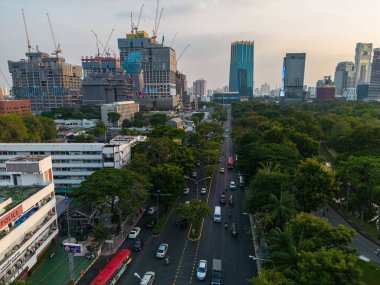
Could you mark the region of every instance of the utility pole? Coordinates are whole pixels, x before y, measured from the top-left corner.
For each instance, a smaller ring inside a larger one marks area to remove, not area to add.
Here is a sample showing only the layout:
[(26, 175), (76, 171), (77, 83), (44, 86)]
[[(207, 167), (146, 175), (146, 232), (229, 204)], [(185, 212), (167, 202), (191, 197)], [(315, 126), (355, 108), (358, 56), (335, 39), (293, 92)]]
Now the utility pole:
[[(69, 269), (70, 279), (70, 283), (73, 284), (75, 279), (74, 276), (74, 264), (73, 253), (69, 252), (68, 253)], [(66, 215), (67, 223), (67, 232), (68, 240), (70, 243), (71, 237), (70, 233), (69, 216), (69, 205), (67, 197), (65, 192), (66, 203), (67, 205)]]

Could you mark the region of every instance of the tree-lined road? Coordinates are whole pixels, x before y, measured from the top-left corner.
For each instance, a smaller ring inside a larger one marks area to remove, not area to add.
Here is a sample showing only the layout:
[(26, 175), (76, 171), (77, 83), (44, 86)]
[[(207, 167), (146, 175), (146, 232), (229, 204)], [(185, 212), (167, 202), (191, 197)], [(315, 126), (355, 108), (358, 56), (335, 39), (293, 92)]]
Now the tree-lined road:
[[(219, 205), (219, 197), (231, 180), (239, 186), (236, 171), (227, 169), (226, 156), (234, 155), (232, 140), (229, 135), (231, 131), (231, 117), (229, 109), (228, 116), (224, 128), (229, 130), (228, 137), (224, 139), (222, 150), (225, 154), (213, 175), (211, 186), (206, 195), (199, 195), (200, 199), (208, 201), (211, 216), (205, 218), (202, 233), (200, 240), (194, 242), (187, 239), (189, 228), (183, 229), (174, 225), (179, 215), (174, 211), (170, 216), (167, 224), (160, 236), (153, 237), (150, 230), (145, 229), (145, 225), (149, 217), (146, 213), (137, 224), (142, 230), (138, 238), (144, 241), (144, 247), (141, 252), (133, 253), (133, 260), (131, 265), (120, 279), (119, 284), (139, 284), (138, 278), (134, 276), (135, 271), (141, 276), (148, 271), (156, 272), (156, 285), (178, 284), (195, 284), (199, 282), (196, 278), (196, 269), (199, 259), (206, 259), (208, 263), (208, 270), (205, 284), (211, 283), (212, 258), (222, 259), (222, 284), (248, 284), (247, 279), (257, 275), (256, 263), (247, 257), (254, 253), (252, 239), (250, 233), (248, 216), (243, 215), (243, 209), (245, 190), (238, 189), (225, 191), (227, 197), (232, 193), (235, 197), (235, 206), (230, 206), (227, 199), (226, 204), (222, 206), (222, 223), (213, 223), (214, 206)], [(111, 258), (102, 256), (88, 272), (84, 275), (79, 284), (89, 284)], [(161, 243), (169, 243), (170, 265), (164, 265), (163, 260), (155, 257), (156, 250)], [(180, 198), (176, 204), (192, 199), (196, 199), (196, 190), (194, 181), (188, 181), (190, 193)], [(233, 237), (229, 229), (225, 230), (223, 224), (226, 220), (230, 227), (232, 222), (236, 223), (239, 236)], [(122, 244), (121, 248), (133, 249), (134, 240), (127, 240)], [(197, 170), (197, 179), (204, 179), (203, 170), (200, 166)], [(219, 173), (219, 167), (225, 167), (225, 174)], [(198, 185), (198, 192), (203, 187), (204, 181)], [(227, 217), (230, 211), (233, 218)]]

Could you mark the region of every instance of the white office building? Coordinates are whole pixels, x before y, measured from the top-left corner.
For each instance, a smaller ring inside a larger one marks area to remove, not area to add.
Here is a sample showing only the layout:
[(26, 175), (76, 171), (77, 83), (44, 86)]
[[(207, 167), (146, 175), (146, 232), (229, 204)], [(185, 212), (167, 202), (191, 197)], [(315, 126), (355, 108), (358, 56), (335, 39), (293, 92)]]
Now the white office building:
[(10, 159), (3, 163), (5, 170), (0, 176), (0, 283), (9, 284), (19, 277), (20, 278), (24, 277), (27, 273), (36, 263), (37, 259), (58, 234), (57, 218), (56, 211), (56, 204), (52, 171), (52, 162), (50, 156), (35, 156), (33, 157), (17, 157)]
[(122, 141), (111, 143), (0, 143), (0, 178), (6, 170), (5, 163), (9, 159), (20, 156), (51, 155), (54, 174), (55, 187), (59, 188), (71, 188), (79, 186), (81, 182), (89, 176), (95, 171), (104, 168), (120, 168), (129, 163), (131, 156), (131, 147), (135, 144), (139, 142), (139, 139), (131, 138), (126, 141)]
[(371, 67), (372, 52), (373, 44), (371, 43), (357, 43), (355, 51), (355, 84), (362, 83), (369, 83), (370, 79)]

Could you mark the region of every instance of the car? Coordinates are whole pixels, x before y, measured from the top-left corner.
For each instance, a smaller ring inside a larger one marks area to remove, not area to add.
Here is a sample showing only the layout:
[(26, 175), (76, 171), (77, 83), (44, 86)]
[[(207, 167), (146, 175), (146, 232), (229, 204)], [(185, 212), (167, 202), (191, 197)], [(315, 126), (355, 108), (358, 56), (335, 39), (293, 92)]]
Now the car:
[(227, 129), (224, 131), (227, 133), (230, 131)]
[(225, 173), (225, 169), (223, 167), (221, 168), (220, 169), (220, 173)]
[(155, 214), (157, 210), (157, 207), (155, 206), (151, 206), (148, 210), (148, 214), (151, 215)]
[(226, 133), (225, 138), (228, 138), (228, 134), (227, 135)]
[(140, 227), (133, 227), (128, 236), (128, 238), (133, 239), (137, 238), (138, 234), (140, 233), (141, 229)]
[(187, 219), (184, 219), (180, 221), (179, 224), (181, 228), (186, 228), (190, 225), (189, 224)]
[(196, 275), (196, 276), (198, 280), (204, 280), (206, 278), (207, 268), (207, 261), (205, 260), (200, 260), (197, 268)]
[(206, 188), (204, 187), (202, 187), (200, 193), (202, 194), (206, 194), (207, 192)]
[(183, 203), (188, 206), (189, 204), (190, 206), (190, 201), (188, 200)]
[(144, 275), (141, 279), (140, 285), (150, 285), (154, 284), (155, 278), (155, 272), (149, 271), (144, 274)]
[(136, 251), (141, 251), (143, 247), (143, 241), (139, 240), (137, 240), (134, 245), (133, 250)]
[(153, 228), (156, 223), (156, 219), (154, 218), (150, 218), (152, 219), (149, 219), (146, 225), (146, 228)]
[(232, 189), (236, 189), (236, 185), (234, 181), (231, 181), (229, 186), (231, 190)]
[(168, 249), (168, 244), (166, 243), (161, 243), (157, 250), (156, 255), (157, 258), (164, 258), (166, 256)]
[(197, 175), (197, 172), (195, 171), (193, 172), (192, 173), (192, 177), (194, 177), (194, 179)]
[(221, 194), (220, 196), (219, 203), (221, 204), (225, 204), (226, 202), (226, 198), (225, 194)]
[(188, 187), (187, 187), (185, 188), (184, 189), (183, 195), (184, 194), (185, 195), (189, 194), (189, 190), (190, 191)]

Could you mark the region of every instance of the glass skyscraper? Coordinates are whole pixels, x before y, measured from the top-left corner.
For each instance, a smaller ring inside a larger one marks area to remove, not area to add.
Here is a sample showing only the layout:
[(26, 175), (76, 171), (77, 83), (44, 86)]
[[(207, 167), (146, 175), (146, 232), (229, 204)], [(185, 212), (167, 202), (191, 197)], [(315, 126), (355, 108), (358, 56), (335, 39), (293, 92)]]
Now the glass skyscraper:
[(240, 96), (253, 97), (254, 83), (254, 41), (236, 41), (231, 44), (231, 57), (230, 66), (229, 87), (229, 91), (238, 91)]
[(375, 48), (374, 51), (373, 59), (372, 64), (372, 70), (371, 74), (369, 87), (368, 92), (368, 98), (371, 100), (380, 100), (380, 48)]
[(304, 92), (303, 87), (304, 89), (304, 80), (306, 53), (287, 53), (283, 61), (282, 80), (282, 86), (280, 94), (281, 97), (285, 97), (289, 99), (294, 99), (298, 100), (303, 99)]

